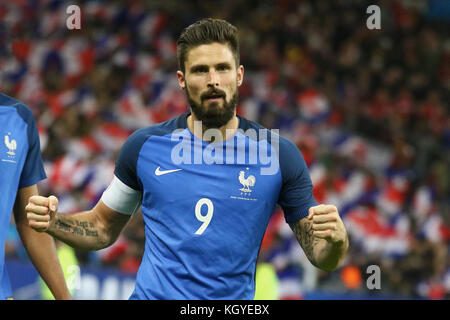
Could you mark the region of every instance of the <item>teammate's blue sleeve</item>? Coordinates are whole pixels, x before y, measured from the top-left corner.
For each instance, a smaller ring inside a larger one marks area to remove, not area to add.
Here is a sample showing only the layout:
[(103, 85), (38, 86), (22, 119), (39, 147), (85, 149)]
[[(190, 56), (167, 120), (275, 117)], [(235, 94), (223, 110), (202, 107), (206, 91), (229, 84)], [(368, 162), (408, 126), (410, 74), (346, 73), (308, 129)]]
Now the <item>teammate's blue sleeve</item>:
[(40, 145), (39, 136), (36, 123), (33, 115), (27, 107), (23, 105), (19, 105), (17, 110), (19, 114), (22, 118), (27, 124), (28, 151), (26, 159), (22, 170), (20, 179), (19, 184), (19, 188), (27, 187), (33, 185), (42, 180), (46, 178), (46, 176), (44, 168), (40, 150)]
[(126, 141), (122, 147), (119, 154), (116, 164), (115, 168), (114, 175), (118, 178), (125, 184), (131, 188), (135, 190), (142, 191), (142, 185), (138, 176), (137, 169), (137, 163), (142, 146), (148, 137), (145, 133), (143, 129), (139, 129), (132, 134)]
[(313, 187), (307, 167), (303, 157), (296, 145), (284, 138), (280, 137), (279, 155), (280, 159), (280, 168), (282, 176), (282, 186), (278, 200), (278, 204), (282, 207), (285, 216), (286, 222), (290, 223), (295, 222), (307, 216), (309, 208), (318, 204), (314, 199), (313, 194)]

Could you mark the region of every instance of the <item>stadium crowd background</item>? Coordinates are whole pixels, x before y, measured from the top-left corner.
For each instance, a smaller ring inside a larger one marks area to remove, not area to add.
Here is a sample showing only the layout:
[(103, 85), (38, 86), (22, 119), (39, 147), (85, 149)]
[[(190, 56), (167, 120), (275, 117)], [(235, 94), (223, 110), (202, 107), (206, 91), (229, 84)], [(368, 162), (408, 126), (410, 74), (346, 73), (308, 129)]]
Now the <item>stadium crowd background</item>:
[[(448, 299), (450, 295), (450, 238), (449, 167), (450, 129), (449, 112), (450, 90), (450, 9), (447, 1), (420, 1), (408, 0), (376, 1), (381, 9), (381, 30), (368, 30), (366, 8), (373, 2), (364, 0), (342, 1), (158, 1), (19, 1), (0, 2), (0, 91), (26, 103), (37, 119), (47, 179), (39, 185), (41, 194), (59, 196), (59, 212), (72, 212), (89, 209), (96, 203), (111, 180), (116, 156), (126, 138), (136, 129), (169, 119), (187, 111), (187, 102), (176, 81), (176, 40), (184, 27), (203, 17), (225, 18), (240, 29), (241, 61), (245, 68), (244, 84), (240, 89), (238, 113), (269, 128), (275, 128), (298, 145), (309, 167), (316, 200), (321, 203), (333, 203), (339, 208), (350, 237), (350, 250), (341, 267), (331, 273), (320, 272), (308, 263), (278, 208), (274, 213), (265, 236), (259, 259), (276, 269), (279, 283), (278, 299), (302, 299), (308, 291), (321, 290), (329, 293), (348, 292), (383, 297)], [(137, 271), (143, 251), (144, 233), (141, 216), (137, 214), (130, 222), (117, 242), (112, 247), (96, 252), (76, 252), (80, 265), (110, 267), (133, 273)], [(81, 30), (69, 30), (65, 27), (67, 6), (76, 2), (82, 11)], [(7, 246), (7, 258), (27, 259), (11, 221), (11, 232)], [(369, 290), (366, 285), (368, 265), (379, 265), (382, 277), (382, 290)]]

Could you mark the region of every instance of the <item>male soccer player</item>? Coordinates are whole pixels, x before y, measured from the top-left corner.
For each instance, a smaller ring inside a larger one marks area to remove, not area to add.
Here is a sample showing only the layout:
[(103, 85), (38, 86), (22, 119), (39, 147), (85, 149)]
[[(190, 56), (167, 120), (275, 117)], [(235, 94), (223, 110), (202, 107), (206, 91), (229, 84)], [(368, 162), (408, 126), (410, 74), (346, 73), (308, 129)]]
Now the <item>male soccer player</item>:
[(37, 232), (29, 227), (25, 209), (30, 197), (38, 194), (37, 182), (46, 178), (41, 157), (38, 131), (32, 113), (24, 104), (6, 95), (0, 93), (0, 235), (0, 300), (12, 298), (11, 288), (5, 265), (5, 242), (12, 212), (13, 212), (18, 232), (32, 262), (56, 299), (71, 299), (67, 288), (59, 261), (57, 257), (54, 239), (47, 234)]
[[(310, 261), (323, 270), (334, 270), (348, 248), (347, 233), (335, 206), (329, 205), (317, 205), (312, 196), (312, 184), (302, 155), (293, 143), (236, 114), (239, 87), (243, 81), (244, 69), (239, 63), (239, 51), (237, 29), (226, 21), (215, 19), (203, 19), (186, 28), (179, 37), (177, 51), (179, 66), (177, 76), (180, 87), (186, 92), (191, 112), (166, 122), (138, 130), (130, 136), (123, 146), (116, 162), (115, 177), (95, 207), (89, 211), (68, 215), (57, 213), (57, 197), (32, 197), (27, 207), (29, 223), (35, 230), (44, 231), (79, 249), (101, 249), (113, 243), (130, 217), (141, 205), (145, 224), (146, 239), (145, 250), (131, 299), (254, 299), (254, 277), (258, 251), (269, 219), (277, 202), (284, 209), (285, 217)], [(259, 151), (264, 155), (270, 155), (270, 168), (266, 157), (261, 157)]]

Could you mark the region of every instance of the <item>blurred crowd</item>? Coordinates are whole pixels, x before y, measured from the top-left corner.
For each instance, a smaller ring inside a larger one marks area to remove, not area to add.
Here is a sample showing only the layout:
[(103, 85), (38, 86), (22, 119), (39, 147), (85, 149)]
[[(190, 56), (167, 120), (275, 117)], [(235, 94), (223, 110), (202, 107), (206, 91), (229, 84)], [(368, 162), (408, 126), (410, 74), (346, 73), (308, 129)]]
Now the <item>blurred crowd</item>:
[[(187, 101), (176, 80), (176, 41), (182, 29), (202, 17), (225, 18), (240, 29), (241, 61), (245, 68), (244, 84), (239, 89), (238, 113), (269, 128), (279, 129), (281, 134), (297, 144), (307, 162), (314, 185), (314, 196), (319, 203), (331, 203), (338, 207), (350, 237), (350, 250), (341, 267), (332, 273), (323, 273), (310, 266), (278, 208), (274, 213), (266, 233), (259, 259), (274, 266), (279, 279), (279, 299), (302, 299), (311, 289), (410, 298), (450, 298), (450, 173), (450, 107), (450, 7), (447, 1), (386, 0), (377, 2), (381, 9), (381, 29), (370, 30), (366, 27), (368, 0), (334, 1), (173, 1), (95, 1), (19, 0), (0, 3), (0, 91), (26, 103), (37, 119), (47, 179), (39, 184), (41, 194), (59, 196), (59, 211), (69, 213), (92, 208), (112, 179), (116, 156), (126, 138), (136, 129), (169, 119), (187, 111)], [(143, 251), (144, 235), (142, 215), (137, 213), (114, 245), (98, 252), (76, 252), (82, 265), (112, 266), (127, 272), (136, 273)], [(66, 7), (76, 2), (82, 11), (81, 30), (68, 30)], [(25, 257), (12, 223), (7, 252), (9, 256)], [(369, 265), (379, 266), (381, 271), (381, 290), (368, 290)]]

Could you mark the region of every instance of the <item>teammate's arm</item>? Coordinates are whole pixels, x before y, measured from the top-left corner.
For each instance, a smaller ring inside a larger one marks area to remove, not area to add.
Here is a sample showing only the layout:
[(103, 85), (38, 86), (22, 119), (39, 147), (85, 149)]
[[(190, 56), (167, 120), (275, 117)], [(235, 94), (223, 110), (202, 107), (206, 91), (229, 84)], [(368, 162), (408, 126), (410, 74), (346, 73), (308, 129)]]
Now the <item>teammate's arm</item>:
[(62, 214), (57, 212), (58, 202), (57, 198), (53, 196), (48, 197), (36, 196), (32, 196), (26, 208), (29, 226), (39, 232), (45, 232), (73, 247), (80, 250), (99, 250), (109, 246), (116, 240), (130, 218), (130, 215), (121, 214), (111, 209), (100, 200), (92, 210), (71, 214)]
[(57, 255), (54, 239), (46, 233), (39, 233), (30, 228), (28, 224), (25, 208), (29, 198), (38, 194), (38, 189), (36, 184), (30, 186), (18, 189), (13, 211), (17, 230), (23, 244), (26, 249), (33, 264), (51, 291), (55, 299), (71, 299)]
[(327, 271), (332, 271), (337, 267), (347, 251), (349, 245), (347, 233), (344, 225), (335, 206), (329, 205), (321, 205), (310, 208), (308, 216), (294, 223), (289, 224), (309, 260), (312, 264), (321, 269)]

